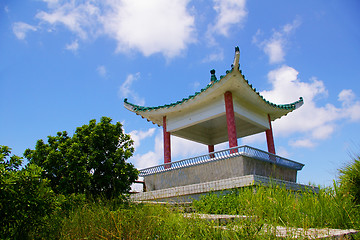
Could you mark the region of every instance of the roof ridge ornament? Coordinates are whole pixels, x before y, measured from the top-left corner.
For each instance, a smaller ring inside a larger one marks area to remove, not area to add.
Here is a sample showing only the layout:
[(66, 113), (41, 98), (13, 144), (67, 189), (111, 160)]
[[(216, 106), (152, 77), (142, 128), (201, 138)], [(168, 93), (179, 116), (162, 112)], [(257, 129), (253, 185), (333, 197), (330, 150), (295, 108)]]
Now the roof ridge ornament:
[(238, 46), (236, 46), (235, 49), (235, 55), (233, 65), (232, 63), (232, 68), (235, 69), (239, 69), (239, 65), (240, 51)]
[(215, 69), (211, 69), (213, 70), (210, 70), (211, 76), (211, 80), (210, 84), (212, 84), (217, 81), (217, 78), (215, 74)]

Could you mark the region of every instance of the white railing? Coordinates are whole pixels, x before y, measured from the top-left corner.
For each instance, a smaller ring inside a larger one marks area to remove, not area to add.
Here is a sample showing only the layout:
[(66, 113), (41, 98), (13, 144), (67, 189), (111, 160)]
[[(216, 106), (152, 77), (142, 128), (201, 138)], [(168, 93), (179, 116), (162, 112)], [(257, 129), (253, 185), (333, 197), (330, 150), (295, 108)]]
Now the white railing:
[(258, 159), (259, 160), (272, 163), (293, 169), (297, 170), (301, 170), (303, 168), (304, 164), (299, 163), (273, 154), (246, 145), (244, 146), (235, 147), (219, 151), (213, 152), (203, 155), (186, 159), (163, 164), (139, 170), (140, 172), (139, 176), (145, 176), (162, 172), (201, 164), (209, 162), (221, 160), (231, 158), (238, 156), (245, 156)]

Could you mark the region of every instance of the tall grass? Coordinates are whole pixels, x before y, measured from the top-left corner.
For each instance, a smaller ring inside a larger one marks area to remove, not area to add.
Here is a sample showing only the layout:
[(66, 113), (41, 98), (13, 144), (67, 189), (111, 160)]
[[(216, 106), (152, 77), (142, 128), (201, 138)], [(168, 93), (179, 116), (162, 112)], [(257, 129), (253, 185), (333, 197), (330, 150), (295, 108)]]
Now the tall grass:
[(355, 203), (355, 204), (360, 205), (360, 156), (356, 156), (358, 157), (353, 157), (352, 161), (343, 168), (339, 170), (340, 175), (339, 178), (340, 185), (344, 194), (352, 198)]
[(98, 200), (78, 201), (74, 208), (67, 208), (66, 214), (60, 211), (49, 219), (49, 226), (57, 224), (57, 227), (48, 232), (38, 235), (37, 239), (181, 239), (277, 239), (273, 227), (281, 225), (288, 227), (315, 228), (336, 228), (345, 229), (349, 228), (360, 229), (360, 209), (353, 204), (350, 199), (339, 192), (336, 185), (331, 188), (321, 188), (319, 193), (307, 192), (295, 193), (287, 190), (283, 187), (277, 185), (270, 187), (242, 188), (223, 195), (219, 194), (209, 194), (203, 197), (198, 201), (193, 201), (193, 206), (198, 213), (229, 214), (236, 214), (249, 216), (249, 218), (240, 219), (221, 227), (215, 222), (210, 222), (199, 217), (187, 218), (176, 208), (159, 205), (136, 204), (120, 200)]
[(108, 206), (99, 204), (87, 204), (73, 212), (68, 218), (64, 219), (61, 231), (60, 239), (156, 239), (250, 239), (263, 239), (264, 235), (260, 236), (258, 233), (260, 228), (256, 223), (244, 224), (244, 227), (230, 230), (225, 230), (216, 226), (215, 222), (209, 222), (199, 218), (186, 218), (179, 212), (165, 206), (161, 206), (138, 204), (131, 204), (126, 207), (120, 207), (115, 210), (111, 210)]
[(320, 188), (319, 193), (315, 193), (312, 191), (306, 191), (299, 193), (295, 193), (277, 185), (270, 187), (260, 186), (252, 188), (244, 188), (232, 191), (231, 193), (225, 195), (219, 194), (211, 194), (204, 196), (198, 201), (193, 202), (194, 208), (199, 212), (217, 214), (237, 214), (250, 216), (254, 216), (263, 220), (269, 224), (281, 225), (290, 227), (313, 228), (335, 228), (344, 229), (351, 228), (360, 229), (360, 208), (355, 206), (351, 199), (340, 193), (335, 183), (333, 188)]

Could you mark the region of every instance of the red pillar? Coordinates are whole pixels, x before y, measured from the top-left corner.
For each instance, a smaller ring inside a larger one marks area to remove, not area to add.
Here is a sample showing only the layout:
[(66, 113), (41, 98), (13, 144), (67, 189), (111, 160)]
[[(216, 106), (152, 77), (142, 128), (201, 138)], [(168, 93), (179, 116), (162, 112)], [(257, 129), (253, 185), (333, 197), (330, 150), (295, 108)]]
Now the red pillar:
[[(171, 149), (170, 134), (171, 133), (167, 132), (166, 125), (166, 116), (163, 116), (163, 130), (164, 148), (164, 165), (165, 163), (169, 163), (171, 162)], [(170, 166), (170, 164), (168, 165), (166, 165), (165, 168), (169, 168)]]
[(268, 115), (269, 127), (271, 127), (267, 130), (266, 131), (266, 135), (268, 150), (269, 153), (276, 154), (275, 151), (275, 147), (274, 143), (272, 127), (270, 115)]
[[(239, 146), (238, 145), (237, 142), (237, 136), (234, 111), (233, 105), (233, 101), (232, 94), (230, 91), (226, 91), (224, 95), (225, 101), (225, 106), (227, 123), (228, 135), (229, 142), (229, 146), (230, 148)], [(237, 152), (237, 149), (236, 151), (233, 152)]]
[[(214, 145), (208, 145), (208, 149), (209, 153), (215, 152), (214, 151)], [(213, 158), (216, 156), (213, 154), (208, 155), (211, 157), (209, 158)]]

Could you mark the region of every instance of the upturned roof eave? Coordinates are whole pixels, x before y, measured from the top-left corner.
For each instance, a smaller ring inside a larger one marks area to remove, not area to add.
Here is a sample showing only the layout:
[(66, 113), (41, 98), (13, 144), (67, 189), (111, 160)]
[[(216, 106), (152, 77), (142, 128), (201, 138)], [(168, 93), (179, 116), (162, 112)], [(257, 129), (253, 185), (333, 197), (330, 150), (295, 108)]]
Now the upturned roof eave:
[[(246, 79), (239, 67), (239, 52), (237, 49), (235, 56), (233, 67), (230, 71), (226, 71), (226, 76), (220, 76), (219, 81), (214, 74), (212, 77), (213, 82), (209, 84), (198, 92), (188, 97), (174, 103), (162, 105), (154, 107), (146, 107), (133, 104), (124, 99), (124, 104), (125, 108), (162, 127), (162, 116), (164, 116), (183, 109), (202, 101), (206, 101), (206, 97), (214, 93), (217, 89), (222, 88), (223, 91), (234, 91), (238, 90), (247, 92), (258, 106), (270, 116), (272, 121), (286, 115), (291, 112), (297, 109), (303, 105), (303, 100), (301, 96), (298, 101), (287, 104), (275, 104), (265, 99)], [(237, 81), (238, 79), (240, 86), (234, 89), (231, 81)]]
[[(217, 88), (223, 87), (223, 88), (220, 94), (227, 90), (236, 90), (234, 89), (227, 89), (229, 88), (224, 81), (232, 81), (229, 79), (234, 79), (227, 75), (231, 73), (229, 73), (221, 79), (209, 85), (201, 91), (189, 96), (189, 97), (175, 103), (154, 107), (149, 107), (139, 106), (131, 103), (127, 101), (127, 99), (124, 100), (124, 104), (125, 108), (160, 126), (162, 126), (162, 116), (168, 115), (174, 112), (182, 111), (188, 107), (200, 101), (203, 102), (212, 97), (212, 93), (219, 89)], [(249, 94), (259, 95), (254, 97), (257, 98), (257, 102), (266, 113), (270, 115), (272, 121), (284, 116), (293, 111), (297, 109), (303, 105), (303, 99), (301, 98), (297, 101), (289, 104), (285, 104), (279, 105), (268, 101), (263, 97), (245, 80), (244, 80), (251, 89), (253, 93)], [(231, 82), (227, 83), (230, 87)]]

